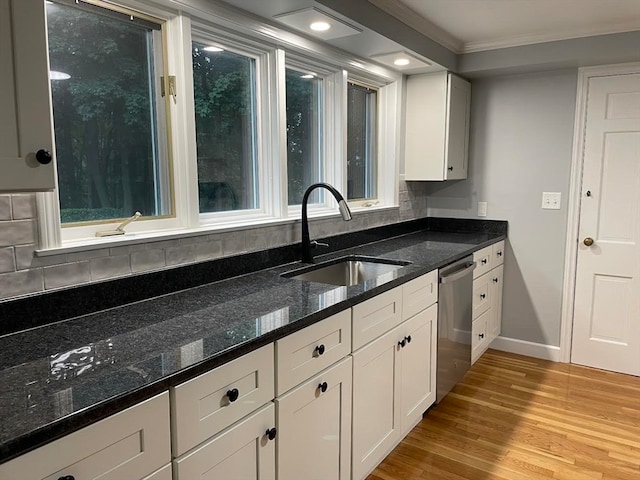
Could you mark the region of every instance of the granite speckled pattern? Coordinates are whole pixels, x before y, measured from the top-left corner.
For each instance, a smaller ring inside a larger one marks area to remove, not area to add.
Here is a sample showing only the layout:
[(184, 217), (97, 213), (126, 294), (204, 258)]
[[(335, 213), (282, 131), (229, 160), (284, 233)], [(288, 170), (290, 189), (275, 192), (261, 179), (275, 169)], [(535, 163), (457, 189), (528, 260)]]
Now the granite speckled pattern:
[(496, 232), (452, 233), (423, 230), (318, 257), (317, 262), (354, 254), (412, 262), (407, 266), (356, 286), (339, 287), (281, 277), (282, 273), (301, 267), (300, 263), (290, 263), (152, 298), (0, 337), (0, 383), (4, 387), (0, 393), (0, 463), (126, 408), (241, 355), (428, 272), (459, 259), (478, 249), (505, 238), (506, 222), (497, 222), (505, 225)]

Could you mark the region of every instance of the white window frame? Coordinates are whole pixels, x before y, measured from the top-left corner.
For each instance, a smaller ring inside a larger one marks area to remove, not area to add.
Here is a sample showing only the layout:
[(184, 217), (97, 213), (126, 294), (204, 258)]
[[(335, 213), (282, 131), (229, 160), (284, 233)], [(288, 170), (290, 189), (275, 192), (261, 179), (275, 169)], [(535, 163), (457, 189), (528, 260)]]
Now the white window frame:
[[(75, 243), (100, 245), (108, 242), (110, 237), (96, 237), (96, 232), (113, 229), (125, 219), (116, 219), (99, 222), (88, 222), (77, 225), (62, 225), (60, 215), (59, 189), (56, 174), (55, 191), (38, 193), (36, 197), (40, 226), (39, 231), (41, 249), (49, 249)], [(150, 218), (142, 218), (128, 225), (127, 230), (129, 235), (146, 232), (174, 230), (186, 227), (186, 221), (183, 215), (178, 192), (183, 191), (179, 170), (174, 163), (175, 153), (171, 147), (175, 134), (172, 129), (172, 120), (175, 108), (170, 95), (165, 95), (162, 112), (158, 108), (158, 115), (162, 115), (166, 128), (158, 129), (161, 135), (163, 130), (167, 132), (166, 141), (158, 145), (159, 149), (168, 151), (165, 160), (168, 164), (170, 199), (172, 214)], [(175, 61), (179, 56), (176, 46), (180, 44), (179, 38), (181, 17), (153, 8), (144, 9), (119, 7), (99, 0), (93, 0), (85, 2), (123, 13), (132, 13), (162, 26), (162, 55), (163, 59), (162, 72), (154, 71), (157, 80), (161, 75), (164, 79), (173, 69)], [(156, 48), (154, 55), (159, 55)], [(54, 127), (52, 122), (52, 132)]]
[[(312, 71), (322, 76), (324, 87), (324, 181), (333, 185), (346, 196), (346, 148), (347, 80), (378, 87), (377, 159), (378, 163), (378, 199), (348, 202), (354, 213), (398, 207), (398, 200), (400, 119), (403, 90), (403, 75), (354, 57), (334, 48), (262, 22), (256, 17), (248, 17), (233, 8), (220, 5), (214, 9), (205, 2), (184, 3), (180, 0), (153, 0), (152, 4), (125, 0), (127, 7), (164, 22), (165, 71), (177, 77), (177, 102), (170, 101), (167, 117), (171, 125), (168, 147), (173, 155), (172, 163), (174, 218), (133, 222), (126, 227), (127, 234), (114, 237), (95, 238), (91, 234), (74, 242), (62, 236), (57, 193), (38, 193), (37, 198), (40, 239), (39, 255), (87, 250), (169, 238), (175, 238), (299, 221), (300, 205), (288, 207), (285, 71), (287, 67)], [(227, 46), (231, 51), (256, 58), (256, 121), (260, 208), (255, 211), (237, 211), (199, 214), (199, 204), (191, 48), (193, 36), (196, 41), (207, 40)], [(339, 215), (333, 197), (325, 193), (323, 205), (309, 205), (309, 218)], [(94, 231), (115, 227), (119, 222), (97, 225)], [(179, 3), (181, 12), (173, 11), (174, 3)], [(122, 9), (109, 3), (108, 8)]]

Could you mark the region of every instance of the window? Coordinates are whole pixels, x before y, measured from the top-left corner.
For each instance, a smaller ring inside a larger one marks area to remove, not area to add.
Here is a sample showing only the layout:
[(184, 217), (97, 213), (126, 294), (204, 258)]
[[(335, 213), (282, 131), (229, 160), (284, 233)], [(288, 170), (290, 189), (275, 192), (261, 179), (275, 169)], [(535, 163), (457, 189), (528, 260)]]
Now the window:
[(378, 194), (377, 189), (377, 155), (376, 146), (377, 140), (376, 136), (377, 124), (377, 90), (354, 83), (349, 82), (347, 89), (347, 196), (348, 200), (363, 200), (376, 198)]
[(255, 69), (255, 60), (205, 43), (193, 42), (192, 47), (198, 178), (200, 213), (255, 209), (259, 208), (259, 184), (256, 148)]
[(158, 94), (163, 69), (161, 24), (129, 14), (120, 13), (90, 4), (60, 1), (47, 3), (47, 14), (52, 97), (59, 191), (60, 218), (63, 225), (126, 218), (139, 210), (145, 218), (172, 215), (171, 186), (163, 103)]
[[(305, 191), (308, 186), (323, 179), (322, 149), (322, 80), (314, 75), (287, 68), (286, 73), (286, 108), (288, 200), (288, 205), (300, 205)], [(317, 189), (312, 194), (308, 203), (318, 203), (322, 201), (322, 192)]]

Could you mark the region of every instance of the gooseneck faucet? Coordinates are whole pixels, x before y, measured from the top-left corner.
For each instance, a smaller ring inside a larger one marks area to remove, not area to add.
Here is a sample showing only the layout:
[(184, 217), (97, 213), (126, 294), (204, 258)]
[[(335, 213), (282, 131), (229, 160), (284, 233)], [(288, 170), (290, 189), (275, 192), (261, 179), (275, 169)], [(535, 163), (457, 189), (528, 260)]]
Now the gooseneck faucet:
[(304, 263), (313, 263), (314, 261), (311, 252), (311, 243), (309, 233), (307, 210), (308, 199), (312, 191), (317, 188), (325, 188), (332, 194), (338, 203), (339, 210), (344, 221), (350, 221), (352, 217), (349, 207), (341, 194), (331, 185), (327, 183), (314, 183), (308, 187), (304, 194), (302, 202), (302, 234), (301, 257), (301, 261)]

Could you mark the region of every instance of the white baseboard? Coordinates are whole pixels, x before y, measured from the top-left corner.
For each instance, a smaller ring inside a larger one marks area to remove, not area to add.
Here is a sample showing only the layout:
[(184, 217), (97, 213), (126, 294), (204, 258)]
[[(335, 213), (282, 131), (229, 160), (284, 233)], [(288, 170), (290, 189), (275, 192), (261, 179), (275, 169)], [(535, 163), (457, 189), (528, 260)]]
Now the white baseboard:
[(519, 354), (552, 361), (561, 362), (560, 347), (556, 346), (548, 345), (525, 341), (517, 339), (499, 336), (490, 344), (490, 348), (511, 353)]

